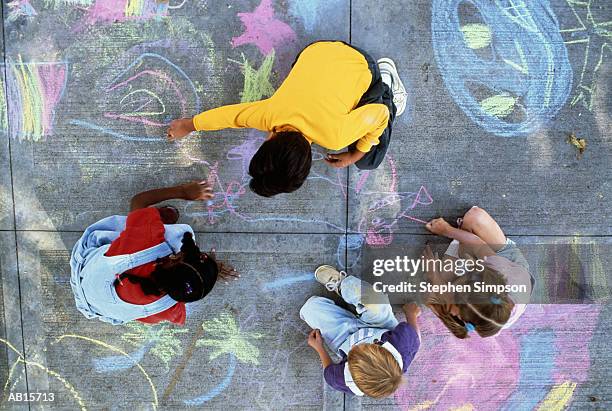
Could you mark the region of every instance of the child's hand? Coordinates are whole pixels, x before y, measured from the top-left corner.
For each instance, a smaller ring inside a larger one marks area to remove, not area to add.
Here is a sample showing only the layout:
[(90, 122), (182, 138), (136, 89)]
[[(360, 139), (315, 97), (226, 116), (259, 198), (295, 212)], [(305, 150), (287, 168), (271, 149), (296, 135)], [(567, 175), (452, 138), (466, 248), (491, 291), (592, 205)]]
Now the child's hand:
[(402, 307), (407, 318), (409, 316), (414, 316), (414, 319), (415, 318), (421, 315), (421, 310), (419, 306), (415, 303), (407, 303)]
[(318, 352), (322, 350), (324, 350), (323, 343), (323, 339), (320, 333), (320, 329), (314, 329), (309, 333), (308, 340), (308, 345), (310, 346)]
[(357, 150), (353, 151), (349, 151), (336, 154), (332, 154), (328, 153), (325, 158), (326, 163), (331, 166), (335, 168), (344, 168), (349, 166), (355, 163), (361, 159), (365, 154)]
[(212, 189), (206, 181), (196, 181), (194, 182), (188, 183), (181, 186), (183, 193), (183, 199), (193, 201), (202, 200), (211, 200), (214, 196)]
[(448, 232), (452, 229), (452, 226), (442, 218), (437, 218), (428, 222), (425, 226), (432, 233), (437, 235), (446, 236)]
[(170, 125), (167, 131), (167, 136), (168, 140), (172, 141), (180, 139), (186, 136), (191, 132), (196, 131), (193, 122), (193, 118), (180, 118), (182, 119), (173, 120)]

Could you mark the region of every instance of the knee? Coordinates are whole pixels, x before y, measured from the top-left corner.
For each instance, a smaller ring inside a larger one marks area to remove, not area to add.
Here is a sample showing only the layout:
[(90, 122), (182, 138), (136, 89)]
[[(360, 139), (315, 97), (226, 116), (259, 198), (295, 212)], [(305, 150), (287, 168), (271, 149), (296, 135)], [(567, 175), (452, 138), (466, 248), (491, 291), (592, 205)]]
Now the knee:
[(314, 311), (316, 306), (320, 304), (325, 302), (327, 299), (323, 297), (316, 296), (312, 296), (304, 303), (299, 312), (300, 318), (308, 323), (307, 317), (308, 319), (309, 313)]
[(471, 208), (471, 209), (467, 211), (463, 218), (463, 228), (473, 227), (484, 224), (490, 219), (489, 215), (486, 211), (481, 208), (475, 206)]

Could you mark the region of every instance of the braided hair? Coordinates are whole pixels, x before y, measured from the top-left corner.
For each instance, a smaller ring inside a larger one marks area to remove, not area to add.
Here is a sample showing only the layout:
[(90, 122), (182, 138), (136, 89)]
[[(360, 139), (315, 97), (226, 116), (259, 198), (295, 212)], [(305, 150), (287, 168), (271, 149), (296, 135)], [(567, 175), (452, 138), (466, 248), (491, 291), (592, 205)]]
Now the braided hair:
[[(464, 294), (455, 295), (455, 302), (459, 310), (459, 317), (453, 315), (447, 307), (446, 303), (440, 296), (434, 295), (428, 299), (428, 305), (437, 316), (455, 337), (462, 339), (469, 338), (469, 325), (483, 338), (496, 335), (508, 320), (514, 307), (514, 303), (506, 292), (500, 295), (493, 293), (483, 292), (476, 295), (468, 297)], [(483, 282), (490, 284), (505, 285), (506, 281), (502, 275), (489, 267), (485, 267), (485, 271), (467, 273), (463, 276), (456, 279), (452, 283), (459, 285), (468, 285), (472, 286), (477, 282)]]
[(191, 302), (199, 300), (206, 296), (212, 289), (218, 277), (218, 267), (216, 262), (211, 258), (202, 254), (195, 242), (191, 233), (187, 232), (183, 237), (181, 250), (184, 254), (183, 259), (179, 264), (164, 268), (161, 264), (157, 264), (149, 279), (128, 273), (122, 273), (115, 281), (115, 287), (124, 279), (140, 286), (144, 294), (159, 296), (167, 294), (173, 299), (180, 302)]

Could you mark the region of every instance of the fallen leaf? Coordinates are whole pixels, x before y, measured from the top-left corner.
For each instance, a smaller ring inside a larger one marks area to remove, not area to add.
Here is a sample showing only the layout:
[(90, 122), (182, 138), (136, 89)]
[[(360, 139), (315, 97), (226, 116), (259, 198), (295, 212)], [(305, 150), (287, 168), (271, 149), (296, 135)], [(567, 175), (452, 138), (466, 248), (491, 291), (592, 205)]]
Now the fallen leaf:
[(577, 157), (580, 158), (586, 149), (586, 145), (587, 145), (586, 139), (581, 139), (576, 137), (575, 133), (571, 133), (568, 137), (568, 143), (574, 146), (578, 151)]

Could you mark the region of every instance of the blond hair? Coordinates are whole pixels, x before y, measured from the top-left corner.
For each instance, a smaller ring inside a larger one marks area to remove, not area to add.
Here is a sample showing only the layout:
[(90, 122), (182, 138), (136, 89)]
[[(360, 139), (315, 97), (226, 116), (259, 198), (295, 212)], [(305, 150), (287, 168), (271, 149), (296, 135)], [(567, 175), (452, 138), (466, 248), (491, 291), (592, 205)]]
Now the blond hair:
[(380, 398), (389, 396), (394, 393), (401, 384), (403, 372), (394, 356), (387, 350), (379, 345), (366, 343), (354, 346), (350, 351), (348, 355), (348, 366), (354, 382), (363, 393), (374, 398)]

